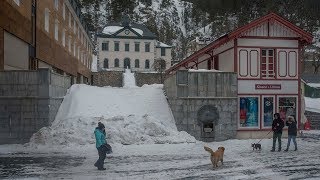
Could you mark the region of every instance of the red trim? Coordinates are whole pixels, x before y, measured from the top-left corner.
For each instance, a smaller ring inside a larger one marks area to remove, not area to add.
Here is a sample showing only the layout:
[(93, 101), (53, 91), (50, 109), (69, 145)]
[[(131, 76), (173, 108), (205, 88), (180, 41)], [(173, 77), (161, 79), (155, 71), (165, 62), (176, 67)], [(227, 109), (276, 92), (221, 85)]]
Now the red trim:
[[(249, 67), (248, 63), (249, 59), (248, 55), (249, 55), (248, 51), (246, 49), (242, 49), (239, 51), (239, 71), (238, 69), (239, 75), (239, 76), (243, 77), (247, 77), (248, 75), (248, 71)], [(247, 70), (246, 74), (242, 75), (241, 76), (241, 72), (242, 72), (240, 68), (243, 67), (241, 65), (245, 64), (242, 62), (240, 62), (241, 61), (240, 57), (241, 58), (240, 54), (241, 52), (242, 51), (246, 52), (247, 56), (246, 54), (246, 64)]]
[[(285, 54), (286, 63), (285, 61), (286, 67), (286, 71), (284, 72), (286, 72), (284, 76), (280, 75), (280, 74), (279, 72), (279, 77), (283, 78), (287, 76), (288, 75), (287, 71), (288, 73), (288, 66), (287, 68), (288, 64), (288, 59), (287, 52), (285, 51), (280, 50), (279, 52), (278, 50), (278, 57), (279, 57), (281, 52), (284, 52)], [(278, 66), (277, 71), (280, 72), (280, 61), (279, 63), (280, 58), (278, 58)]]
[(243, 78), (239, 77), (238, 80), (259, 80), (274, 81), (281, 81), (285, 80), (292, 81), (296, 81), (298, 80), (297, 76), (296, 78), (279, 78), (275, 79), (269, 78), (262, 78), (256, 77), (258, 78), (251, 78), (253, 77), (249, 78)]
[(287, 94), (289, 93), (283, 94), (276, 93), (272, 94), (268, 94), (265, 93), (261, 94), (236, 94), (239, 96), (251, 96), (249, 97), (253, 96), (256, 97), (254, 96), (265, 95), (273, 95), (282, 96), (286, 96), (284, 97), (290, 96), (290, 97), (294, 95), (296, 96), (299, 94)]
[[(293, 51), (289, 51), (288, 54), (288, 76), (291, 77), (296, 77), (297, 76), (297, 72), (298, 68), (297, 67), (299, 63), (299, 61), (297, 57), (297, 52)], [(293, 76), (290, 75), (290, 68), (291, 70), (290, 65), (290, 53), (293, 52), (295, 53), (295, 62), (294, 60), (295, 64), (295, 75)]]
[(271, 48), (278, 49), (291, 49), (296, 50), (299, 48), (297, 47), (278, 47), (264, 46), (238, 46), (238, 48), (256, 48), (267, 49), (265, 48), (269, 49), (273, 49)]
[(266, 36), (242, 36), (238, 38), (245, 39), (273, 39), (288, 40), (300, 40), (300, 38), (296, 37), (272, 37), (268, 36), (270, 37)]
[(234, 41), (234, 72), (239, 72), (237, 71), (238, 67), (238, 62), (237, 64), (238, 60), (238, 41), (236, 38)]
[[(249, 52), (250, 56), (250, 76), (253, 77), (259, 77), (259, 69), (260, 71), (259, 64), (260, 64), (259, 61), (259, 54), (258, 50), (250, 50), (250, 54)], [(257, 63), (257, 75), (255, 76), (252, 75), (252, 67), (251, 66), (252, 62), (251, 57), (251, 53), (252, 51), (256, 51), (257, 53), (257, 59), (256, 57)]]
[(214, 69), (219, 70), (219, 56), (214, 56)]
[(262, 105), (261, 105), (263, 101), (262, 96), (261, 94), (259, 97), (260, 101), (258, 100), (260, 108), (259, 106), (260, 111), (259, 109), (260, 114), (259, 112), (260, 119), (259, 117), (260, 120), (260, 124), (259, 122), (260, 128), (261, 130), (262, 128), (262, 114), (265, 112), (262, 112)]
[(301, 122), (301, 63), (302, 65), (301, 56), (301, 52), (302, 50), (300, 42), (298, 45), (299, 46), (298, 55), (297, 62), (298, 60), (298, 114), (296, 118), (297, 120), (298, 118), (298, 130), (299, 130)]

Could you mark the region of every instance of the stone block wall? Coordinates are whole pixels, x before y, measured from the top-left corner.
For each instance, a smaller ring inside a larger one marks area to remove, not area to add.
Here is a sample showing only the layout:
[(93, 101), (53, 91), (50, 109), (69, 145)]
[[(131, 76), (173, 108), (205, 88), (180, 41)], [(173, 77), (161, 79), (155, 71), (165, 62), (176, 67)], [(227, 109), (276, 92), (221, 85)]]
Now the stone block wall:
[(164, 75), (163, 73), (162, 78), (160, 73), (141, 72), (135, 72), (136, 85), (140, 87), (144, 85), (145, 84), (163, 84), (163, 82), (165, 78), (164, 79)]
[(92, 73), (92, 85), (101, 87), (106, 86), (118, 87), (122, 87), (123, 85), (123, 72), (125, 71), (99, 71), (101, 72), (96, 72)]
[(45, 126), (49, 126), (53, 121), (63, 99), (63, 97), (70, 86), (71, 78), (52, 73), (49, 69), (40, 69), (37, 71), (4, 71), (0, 72), (0, 144), (23, 143), (28, 142), (30, 137), (41, 128)]

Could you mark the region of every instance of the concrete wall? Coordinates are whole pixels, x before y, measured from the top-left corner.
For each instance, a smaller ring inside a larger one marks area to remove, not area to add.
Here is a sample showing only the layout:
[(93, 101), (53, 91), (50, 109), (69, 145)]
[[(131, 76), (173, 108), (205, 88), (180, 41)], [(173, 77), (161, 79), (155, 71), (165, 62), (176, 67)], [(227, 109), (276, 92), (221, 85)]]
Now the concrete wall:
[[(187, 132), (195, 137), (196, 139), (204, 141), (220, 141), (236, 137), (237, 127), (237, 82), (236, 73), (220, 72), (215, 72), (205, 71), (207, 72), (182, 70), (166, 79), (164, 83), (165, 91), (173, 114), (175, 119), (178, 130)], [(205, 126), (212, 124), (212, 132), (205, 132)], [(202, 108), (206, 108), (204, 112)]]
[(139, 72), (135, 72), (136, 84), (136, 85), (140, 87), (144, 85), (145, 84), (163, 84), (163, 82), (165, 78), (164, 77), (164, 73), (162, 77), (161, 78), (161, 74), (157, 73), (147, 73)]
[(101, 87), (106, 86), (118, 87), (122, 87), (123, 85), (123, 72), (125, 71), (102, 71), (98, 72), (92, 73), (92, 85)]
[(42, 127), (50, 125), (54, 119), (65, 94), (71, 83), (70, 77), (67, 77), (52, 73), (49, 69), (40, 69), (37, 71), (4, 71), (0, 72), (0, 144), (23, 143), (28, 142), (30, 137)]

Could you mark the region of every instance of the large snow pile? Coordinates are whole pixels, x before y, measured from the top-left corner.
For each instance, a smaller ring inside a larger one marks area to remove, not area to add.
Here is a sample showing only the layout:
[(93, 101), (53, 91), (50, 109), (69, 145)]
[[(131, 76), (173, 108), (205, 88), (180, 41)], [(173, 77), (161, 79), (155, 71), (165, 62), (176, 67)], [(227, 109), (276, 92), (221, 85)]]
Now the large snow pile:
[(135, 73), (131, 73), (131, 70), (127, 69), (126, 69), (124, 74), (123, 72), (124, 85), (122, 85), (126, 88), (135, 87), (137, 87), (136, 84), (134, 74)]
[(177, 131), (174, 120), (162, 90), (162, 85), (146, 85), (142, 87), (112, 88), (114, 87), (97, 87), (80, 84), (71, 86), (60, 107), (56, 118), (51, 127), (45, 127), (33, 135), (30, 141), (31, 145), (37, 144), (50, 145), (64, 145), (69, 146), (82, 145), (86, 145), (95, 143), (93, 131), (99, 121), (105, 124), (106, 128), (108, 143), (135, 144), (158, 143), (174, 143), (195, 142), (195, 138), (185, 132)]

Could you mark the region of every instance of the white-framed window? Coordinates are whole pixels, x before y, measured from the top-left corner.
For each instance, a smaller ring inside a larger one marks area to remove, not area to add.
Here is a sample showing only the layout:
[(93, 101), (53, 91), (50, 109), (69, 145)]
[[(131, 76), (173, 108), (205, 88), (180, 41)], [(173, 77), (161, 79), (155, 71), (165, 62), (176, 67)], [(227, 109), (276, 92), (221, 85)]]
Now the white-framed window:
[(70, 10), (68, 14), (69, 20), (68, 19), (69, 23), (67, 24), (69, 24), (69, 28), (72, 28), (72, 23), (71, 25), (72, 19), (71, 13)]
[(74, 41), (74, 47), (73, 45), (74, 49), (74, 55), (76, 58), (76, 41)]
[(66, 15), (65, 10), (65, 3), (63, 1), (62, 14), (64, 21), (65, 19), (65, 13)]
[(55, 23), (55, 31), (54, 32), (55, 38), (58, 42), (58, 36), (59, 32), (58, 34), (59, 26), (59, 22), (56, 18)]
[(49, 32), (49, 24), (50, 12), (48, 8), (45, 8), (45, 20), (44, 24), (45, 28), (44, 26), (45, 30), (45, 31)]
[(65, 48), (65, 33), (66, 29), (63, 29), (62, 32), (62, 44)]
[(261, 52), (261, 68), (260, 66), (261, 72), (261, 77), (264, 78), (275, 78), (275, 56), (274, 49), (262, 49)]
[(71, 51), (71, 44), (72, 38), (73, 37), (69, 36), (68, 43), (68, 49), (70, 53)]
[(20, 0), (14, 0), (15, 3), (19, 6), (20, 6)]
[(59, 0), (54, 0), (54, 6), (57, 11), (59, 7)]
[(74, 19), (73, 23), (74, 21), (74, 29), (73, 30), (76, 35), (77, 25), (76, 24), (76, 20)]
[(239, 107), (238, 105), (239, 109), (238, 120), (239, 118), (238, 125), (239, 129), (256, 129), (260, 127), (260, 120), (259, 116), (260, 116), (259, 100), (259, 96), (239, 96), (238, 101)]

